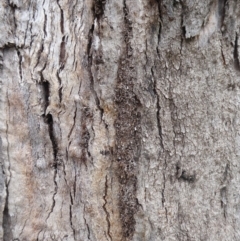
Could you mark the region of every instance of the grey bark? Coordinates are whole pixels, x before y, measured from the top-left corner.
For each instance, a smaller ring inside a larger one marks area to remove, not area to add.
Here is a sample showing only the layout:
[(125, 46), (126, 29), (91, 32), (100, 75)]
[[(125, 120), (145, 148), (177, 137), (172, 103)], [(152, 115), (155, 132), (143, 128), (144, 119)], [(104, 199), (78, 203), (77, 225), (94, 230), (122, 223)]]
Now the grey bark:
[(1, 161), (0, 176), (0, 240), (8, 240), (129, 241), (161, 241), (240, 240), (240, 168), (239, 164), (240, 146), (240, 116), (239, 81), (240, 71), (239, 56), (240, 2), (232, 0), (137, 0), (89, 0), (85, 1), (71, 0), (1, 0), (0, 5), (0, 154)]

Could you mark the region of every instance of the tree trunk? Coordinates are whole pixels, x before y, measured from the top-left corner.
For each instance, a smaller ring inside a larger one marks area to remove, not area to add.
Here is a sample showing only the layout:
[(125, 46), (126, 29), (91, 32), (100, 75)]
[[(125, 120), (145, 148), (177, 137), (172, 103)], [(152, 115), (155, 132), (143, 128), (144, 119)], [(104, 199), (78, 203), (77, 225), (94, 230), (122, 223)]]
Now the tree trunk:
[(1, 0), (0, 5), (0, 90), (1, 126), (0, 150), (1, 154), (0, 197), (0, 240), (8, 241), (12, 240), (27, 241), (35, 240), (102, 241), (155, 241), (240, 240), (240, 163), (240, 97), (240, 69), (239, 58), (240, 2), (233, 0), (137, 0), (81, 0), (38, 0)]

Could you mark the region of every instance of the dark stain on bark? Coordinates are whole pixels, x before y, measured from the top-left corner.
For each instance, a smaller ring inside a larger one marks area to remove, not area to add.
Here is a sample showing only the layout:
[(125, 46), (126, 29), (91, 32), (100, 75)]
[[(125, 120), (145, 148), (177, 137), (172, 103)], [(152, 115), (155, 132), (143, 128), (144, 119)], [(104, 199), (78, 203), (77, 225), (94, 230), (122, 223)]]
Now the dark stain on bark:
[(120, 184), (119, 199), (119, 208), (122, 225), (123, 236), (124, 240), (130, 240), (133, 236), (136, 222), (134, 216), (138, 209), (138, 205), (136, 196), (137, 184), (137, 170), (141, 147), (141, 105), (137, 96), (134, 92), (134, 83), (136, 78), (136, 74), (134, 68), (132, 53), (132, 48), (129, 41), (132, 35), (132, 31), (131, 22), (125, 0), (124, 2), (124, 32), (125, 45), (119, 65), (117, 85), (115, 91), (115, 103), (117, 111), (117, 117), (115, 122), (116, 136), (116, 147), (114, 156), (117, 160), (117, 168), (116, 173)]

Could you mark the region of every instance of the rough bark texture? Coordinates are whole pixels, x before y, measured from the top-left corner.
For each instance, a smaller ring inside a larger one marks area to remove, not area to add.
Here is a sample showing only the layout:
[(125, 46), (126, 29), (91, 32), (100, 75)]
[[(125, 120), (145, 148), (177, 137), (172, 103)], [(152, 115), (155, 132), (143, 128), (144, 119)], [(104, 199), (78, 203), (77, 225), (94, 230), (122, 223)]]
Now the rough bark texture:
[(173, 241), (240, 240), (240, 163), (240, 80), (239, 46), (240, 22), (240, 2), (235, 0), (107, 0), (0, 0), (0, 135), (0, 240), (8, 241), (12, 240), (125, 241)]

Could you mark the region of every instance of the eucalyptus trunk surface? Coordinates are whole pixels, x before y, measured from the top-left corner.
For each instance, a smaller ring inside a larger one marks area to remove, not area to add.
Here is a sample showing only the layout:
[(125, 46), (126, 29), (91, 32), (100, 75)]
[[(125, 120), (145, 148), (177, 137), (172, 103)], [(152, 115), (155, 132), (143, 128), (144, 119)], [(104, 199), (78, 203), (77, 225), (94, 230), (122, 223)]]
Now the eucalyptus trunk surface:
[(0, 0), (0, 155), (0, 240), (8, 241), (12, 240), (27, 241), (35, 240), (96, 241), (187, 241), (240, 240), (240, 77), (239, 50), (240, 2), (232, 0), (170, 0), (38, 0)]

